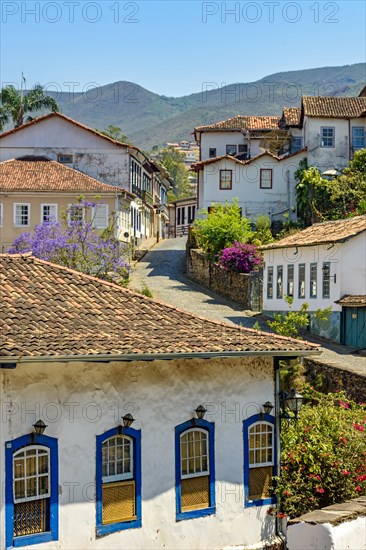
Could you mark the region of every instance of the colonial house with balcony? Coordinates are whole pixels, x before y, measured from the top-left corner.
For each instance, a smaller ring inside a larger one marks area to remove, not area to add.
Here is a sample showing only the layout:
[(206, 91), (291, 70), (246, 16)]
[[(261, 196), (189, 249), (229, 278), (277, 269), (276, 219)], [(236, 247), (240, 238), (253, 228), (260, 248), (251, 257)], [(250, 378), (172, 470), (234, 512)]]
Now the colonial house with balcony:
[(279, 362), (319, 353), (314, 344), (197, 317), (118, 286), (27, 255), (2, 255), (0, 259), (1, 300), (0, 305), (0, 392), (1, 419), (0, 442), (0, 485), (5, 505), (0, 507), (0, 548), (91, 549), (130, 548), (218, 549), (237, 545), (263, 547), (266, 542), (281, 542), (277, 535), (278, 522), (268, 511), (273, 505), (272, 476), (279, 473)]
[(64, 164), (42, 157), (25, 156), (20, 158), (0, 162), (0, 252), (6, 252), (17, 237), (23, 233), (31, 230), (34, 226), (50, 221), (60, 221), (65, 214), (73, 208), (75, 212), (80, 210), (80, 216), (85, 215), (85, 211), (81, 210), (79, 199), (82, 195), (86, 200), (97, 204), (92, 211), (88, 210), (96, 229), (103, 230), (111, 225), (114, 229), (115, 237), (121, 240), (125, 240), (125, 234), (131, 232), (130, 217), (130, 204), (134, 197), (128, 192), (118, 187), (103, 183)]
[[(310, 330), (344, 344), (358, 348), (366, 348), (366, 215), (348, 219), (318, 223), (284, 239), (262, 246), (264, 255), (263, 310), (268, 316), (276, 312), (287, 312), (291, 306), (284, 299), (286, 295), (293, 298), (292, 310), (298, 311), (305, 302), (309, 303), (310, 322)], [(328, 322), (319, 322), (313, 314), (319, 308), (323, 309), (329, 307), (333, 308)]]
[[(128, 238), (138, 242), (142, 239), (157, 235), (161, 229), (161, 214), (157, 211), (158, 205), (154, 208), (155, 195), (162, 196), (161, 187), (168, 189), (171, 184), (166, 174), (155, 165), (152, 166), (147, 156), (135, 146), (119, 142), (60, 113), (51, 113), (40, 117), (19, 127), (0, 134), (0, 161), (25, 156), (42, 156), (66, 165), (90, 176), (104, 183), (121, 188), (129, 193), (130, 201), (131, 232)], [(168, 219), (167, 213), (165, 223)]]

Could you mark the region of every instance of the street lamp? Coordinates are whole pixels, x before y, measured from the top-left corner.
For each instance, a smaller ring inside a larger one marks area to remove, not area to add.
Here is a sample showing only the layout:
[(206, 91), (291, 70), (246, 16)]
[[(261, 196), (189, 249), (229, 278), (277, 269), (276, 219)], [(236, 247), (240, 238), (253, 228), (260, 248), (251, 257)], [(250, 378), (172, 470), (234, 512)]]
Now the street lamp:
[(132, 415), (133, 414), (128, 413), (122, 417), (123, 425), (123, 427), (128, 428), (130, 427), (135, 420)]
[[(293, 418), (296, 420), (301, 409), (303, 402), (304, 398), (301, 394), (297, 392), (295, 388), (291, 388), (290, 393), (281, 392), (282, 404), (282, 418), (289, 420)], [(293, 415), (291, 417), (286, 410), (286, 406)]]
[(323, 274), (325, 279), (329, 279), (329, 280), (333, 278), (335, 284), (336, 282), (336, 275), (335, 273), (332, 277), (330, 274), (330, 265), (325, 264), (322, 268)]
[(47, 426), (42, 420), (38, 420), (33, 426), (34, 430), (37, 435), (42, 435), (47, 427)]
[(271, 402), (267, 401), (267, 402), (263, 404), (263, 409), (265, 414), (270, 414), (274, 407)]
[(198, 418), (199, 419), (203, 419), (207, 411), (203, 405), (199, 405), (195, 410), (196, 414)]

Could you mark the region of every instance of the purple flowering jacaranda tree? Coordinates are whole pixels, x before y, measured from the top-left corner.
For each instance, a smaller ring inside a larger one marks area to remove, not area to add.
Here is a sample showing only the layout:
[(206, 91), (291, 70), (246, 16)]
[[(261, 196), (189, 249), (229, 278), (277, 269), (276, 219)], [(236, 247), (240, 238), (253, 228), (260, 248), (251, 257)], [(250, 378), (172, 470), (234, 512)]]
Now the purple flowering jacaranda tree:
[(130, 269), (128, 258), (131, 251), (129, 245), (118, 241), (114, 236), (113, 223), (101, 233), (94, 226), (93, 214), (101, 203), (80, 200), (78, 204), (69, 209), (62, 217), (62, 222), (50, 220), (34, 227), (33, 231), (24, 233), (15, 240), (9, 251), (12, 254), (31, 252), (35, 257), (68, 267), (105, 280), (123, 282), (127, 280)]

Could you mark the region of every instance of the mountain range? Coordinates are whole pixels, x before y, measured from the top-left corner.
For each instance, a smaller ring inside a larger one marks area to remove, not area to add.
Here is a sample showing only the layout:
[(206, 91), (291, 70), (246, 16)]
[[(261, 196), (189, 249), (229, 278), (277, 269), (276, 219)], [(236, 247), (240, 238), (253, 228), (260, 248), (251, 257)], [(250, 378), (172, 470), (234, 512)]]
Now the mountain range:
[[(103, 130), (110, 124), (120, 127), (131, 142), (145, 150), (151, 150), (154, 145), (161, 146), (168, 142), (176, 142), (184, 139), (191, 140), (193, 128), (200, 125), (209, 124), (237, 115), (280, 115), (284, 106), (300, 106), (301, 95), (319, 95), (348, 96), (357, 95), (365, 84), (366, 76), (366, 63), (359, 63), (345, 66), (319, 68), (277, 73), (267, 76), (255, 82), (246, 82), (227, 85), (203, 82), (201, 91), (181, 97), (169, 97), (151, 92), (135, 83), (121, 81), (95, 88), (91, 88), (83, 93), (60, 92), (51, 94), (56, 98), (61, 112), (89, 126)], [(245, 67), (241, 70), (245, 75)]]

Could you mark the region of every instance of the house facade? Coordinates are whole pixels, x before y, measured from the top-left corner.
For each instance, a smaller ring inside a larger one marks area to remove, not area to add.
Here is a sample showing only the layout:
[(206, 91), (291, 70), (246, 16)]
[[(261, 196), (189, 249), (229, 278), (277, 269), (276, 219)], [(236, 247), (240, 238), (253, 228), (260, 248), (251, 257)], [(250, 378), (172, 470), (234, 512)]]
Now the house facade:
[(259, 146), (262, 139), (273, 131), (279, 129), (279, 125), (280, 117), (274, 116), (238, 116), (210, 125), (196, 127), (194, 130), (194, 135), (200, 147), (200, 161), (227, 155), (234, 156), (238, 156), (242, 160), (249, 159), (258, 155), (264, 150)]
[[(6, 161), (0, 163), (0, 249), (2, 253), (6, 252), (18, 236), (25, 232), (31, 231), (34, 226), (50, 221), (61, 221), (64, 216), (73, 209), (75, 214), (80, 211), (80, 216), (88, 216), (98, 230), (102, 231), (111, 225), (114, 229), (114, 236), (120, 240), (127, 240), (125, 235), (131, 231), (130, 218), (130, 202), (133, 197), (127, 192), (114, 186), (103, 183), (63, 164), (48, 159), (44, 157), (32, 157), (28, 156)], [(92, 209), (82, 209), (79, 200), (82, 195), (86, 201), (97, 204)]]
[[(0, 256), (3, 297), (1, 311), (0, 403), (2, 411), (0, 437), (0, 480), (4, 505), (0, 510), (0, 548), (41, 546), (46, 549), (63, 548), (153, 548), (208, 549), (242, 544), (249, 545), (272, 539), (276, 534), (276, 520), (266, 512), (274, 502), (270, 487), (271, 476), (278, 471), (278, 361), (318, 352), (316, 345), (199, 318), (117, 286), (26, 255), (18, 256)], [(276, 406), (274, 415), (262, 411), (267, 400)]]
[[(136, 147), (116, 141), (60, 113), (51, 113), (0, 135), (0, 161), (26, 156), (43, 156), (61, 163), (84, 173), (104, 183), (118, 187), (129, 193), (130, 201), (130, 220), (131, 232), (129, 238), (137, 243), (143, 239), (163, 233), (162, 229), (168, 221), (168, 213), (166, 205), (166, 194), (170, 184), (168, 174), (147, 158), (145, 154)], [(162, 211), (157, 211), (162, 204)]]
[[(357, 348), (366, 348), (366, 215), (347, 219), (315, 224), (300, 232), (273, 243), (261, 247), (264, 253), (263, 310), (268, 316), (276, 312), (287, 312), (291, 306), (284, 300), (285, 296), (291, 296), (293, 300), (292, 309), (297, 312), (306, 301), (309, 305), (309, 311), (311, 319), (310, 330), (335, 341)], [(328, 308), (332, 310), (328, 322), (320, 322), (313, 315), (318, 308)]]
[(259, 215), (265, 215), (270, 217), (271, 221), (279, 221), (284, 220), (286, 214), (291, 218), (296, 218), (295, 179), (294, 174), (298, 167), (299, 162), (306, 157), (306, 151), (302, 150), (292, 154), (280, 157), (267, 152), (261, 154), (247, 161), (241, 161), (230, 156), (219, 157), (198, 163), (193, 167), (198, 173), (198, 196), (197, 201), (198, 209), (207, 209), (215, 203), (224, 203), (237, 198), (242, 211), (242, 215), (249, 218), (254, 222)]
[(196, 216), (197, 204), (197, 197), (194, 196), (176, 200), (169, 204), (169, 236), (172, 237), (187, 235), (191, 224), (192, 224)]
[(308, 150), (308, 166), (316, 166), (322, 173), (330, 169), (335, 169), (339, 171), (348, 166), (349, 162), (353, 157), (354, 152), (365, 147), (366, 117), (366, 97), (310, 97), (306, 96), (302, 98), (301, 113), (301, 124), (304, 144)]

